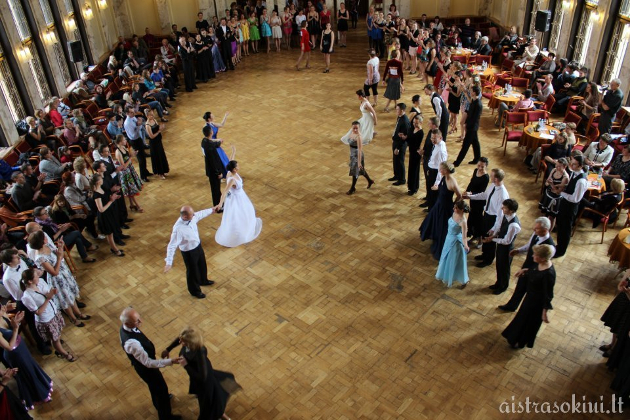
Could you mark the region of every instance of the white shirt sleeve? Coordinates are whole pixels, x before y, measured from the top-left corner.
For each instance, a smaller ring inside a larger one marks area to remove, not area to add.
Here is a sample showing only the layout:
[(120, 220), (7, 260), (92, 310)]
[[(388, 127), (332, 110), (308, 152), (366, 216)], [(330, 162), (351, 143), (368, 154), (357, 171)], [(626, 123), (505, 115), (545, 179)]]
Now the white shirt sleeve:
[(575, 188), (574, 192), (570, 195), (564, 192), (561, 193), (561, 197), (572, 203), (578, 203), (583, 197), (587, 189), (587, 181), (583, 178), (578, 181)]
[(493, 238), (493, 241), (501, 245), (507, 245), (511, 243), (519, 232), (521, 231), (521, 226), (517, 223), (511, 223), (508, 228), (508, 230), (504, 238)]
[(174, 226), (171, 236), (171, 238), (167, 247), (167, 254), (165, 260), (167, 265), (172, 266), (175, 252), (180, 243), (179, 232)]
[(148, 354), (142, 347), (138, 341), (133, 339), (130, 339), (125, 342), (124, 349), (127, 353), (133, 356), (138, 361), (143, 365), (148, 368), (160, 368), (172, 365), (172, 359), (163, 359), (157, 360), (149, 358)]
[(194, 222), (198, 222), (213, 213), (213, 209), (211, 208), (207, 209), (206, 209), (195, 212), (193, 218), (196, 221)]
[(442, 110), (440, 102), (440, 98), (436, 96), (437, 97), (434, 97), (432, 101), (435, 107), (435, 108), (436, 115), (439, 121), (441, 118), (441, 114)]
[(529, 248), (529, 246), (531, 242), (535, 235), (535, 232), (524, 245), (516, 249), (517, 252), (520, 253), (526, 253)]

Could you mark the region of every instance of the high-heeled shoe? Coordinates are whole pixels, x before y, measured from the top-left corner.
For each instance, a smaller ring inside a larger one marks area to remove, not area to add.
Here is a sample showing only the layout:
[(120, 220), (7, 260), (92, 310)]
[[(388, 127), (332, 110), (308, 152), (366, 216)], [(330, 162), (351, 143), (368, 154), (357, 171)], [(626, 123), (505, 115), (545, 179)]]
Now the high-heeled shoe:
[(55, 351), (55, 353), (56, 357), (64, 359), (68, 361), (69, 362), (74, 362), (76, 359), (76, 357), (70, 353), (67, 353), (64, 355), (57, 351)]
[(352, 188), (345, 194), (350, 195), (351, 195), (355, 193), (356, 189), (354, 187)]
[(124, 257), (125, 255), (123, 251), (121, 250), (115, 251), (112, 249), (110, 249), (110, 252), (115, 255), (119, 257)]

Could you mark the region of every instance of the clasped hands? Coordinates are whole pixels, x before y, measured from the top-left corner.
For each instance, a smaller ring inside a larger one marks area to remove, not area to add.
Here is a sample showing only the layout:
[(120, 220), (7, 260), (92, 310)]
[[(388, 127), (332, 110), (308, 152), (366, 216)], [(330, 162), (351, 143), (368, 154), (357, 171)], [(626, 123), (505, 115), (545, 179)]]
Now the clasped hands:
[[(187, 360), (183, 357), (182, 356), (175, 358), (171, 359), (172, 363), (174, 364), (178, 364), (184, 367), (188, 364)], [(169, 356), (169, 351), (167, 350), (163, 350), (161, 354), (162, 359), (163, 358), (168, 358)]]

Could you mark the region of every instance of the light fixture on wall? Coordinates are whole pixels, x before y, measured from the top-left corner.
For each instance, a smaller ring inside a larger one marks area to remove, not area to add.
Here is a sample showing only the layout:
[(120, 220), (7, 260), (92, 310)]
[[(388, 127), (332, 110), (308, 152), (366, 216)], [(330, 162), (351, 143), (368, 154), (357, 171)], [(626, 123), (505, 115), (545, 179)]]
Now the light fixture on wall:
[(571, 6), (571, 0), (563, 0), (562, 3), (563, 8), (565, 9), (569, 9)]
[(108, 7), (107, 0), (98, 0), (97, 3), (100, 10), (104, 10)]
[(20, 60), (25, 63), (29, 61), (33, 58), (30, 49), (26, 46), (22, 46), (22, 47), (18, 49), (17, 54)]
[(43, 38), (45, 42), (51, 45), (57, 42), (56, 36), (54, 30), (51, 30), (50, 28), (46, 30), (47, 31), (43, 34)]
[(599, 20), (599, 13), (597, 9), (593, 9), (591, 13), (590, 18), (591, 20), (595, 21)]
[(85, 6), (83, 15), (86, 20), (91, 20), (93, 17), (93, 12), (90, 6), (86, 3)]
[(72, 16), (71, 14), (66, 21), (67, 26), (69, 30), (73, 30), (76, 29), (76, 25), (73, 14)]

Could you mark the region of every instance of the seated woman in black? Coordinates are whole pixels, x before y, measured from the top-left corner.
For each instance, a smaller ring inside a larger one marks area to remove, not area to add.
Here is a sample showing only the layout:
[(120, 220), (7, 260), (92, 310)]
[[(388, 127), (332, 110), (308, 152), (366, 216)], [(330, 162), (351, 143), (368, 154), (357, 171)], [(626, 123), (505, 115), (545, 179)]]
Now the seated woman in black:
[(554, 141), (549, 148), (546, 155), (544, 159), (547, 164), (547, 168), (544, 179), (546, 179), (554, 168), (556, 163), (558, 159), (563, 158), (568, 158), (570, 155), (572, 147), (568, 142), (568, 137), (565, 132), (561, 132), (556, 135)]
[[(625, 182), (617, 177), (610, 182), (611, 186), (611, 191), (603, 193), (598, 197), (593, 197), (591, 201), (590, 201), (583, 197), (581, 204), (588, 208), (591, 208), (603, 214), (606, 214), (615, 208), (621, 199), (625, 186)], [(593, 228), (598, 227), (601, 222), (602, 217), (600, 215), (590, 212), (586, 212), (585, 215), (593, 221)], [(616, 221), (617, 216), (616, 212), (613, 212), (610, 217), (609, 223)]]
[(89, 213), (87, 214), (83, 211), (74, 211), (64, 195), (59, 194), (55, 196), (50, 209), (50, 216), (54, 223), (58, 225), (62, 225), (66, 223), (75, 223), (81, 232), (86, 228), (93, 238), (97, 238), (98, 236), (94, 223), (95, 217), (94, 215)]
[(627, 185), (630, 181), (630, 145), (626, 145), (622, 150), (620, 154), (615, 158), (608, 169), (604, 170), (603, 174), (603, 178), (606, 184), (607, 189), (610, 189), (611, 181), (615, 179), (622, 179)]

